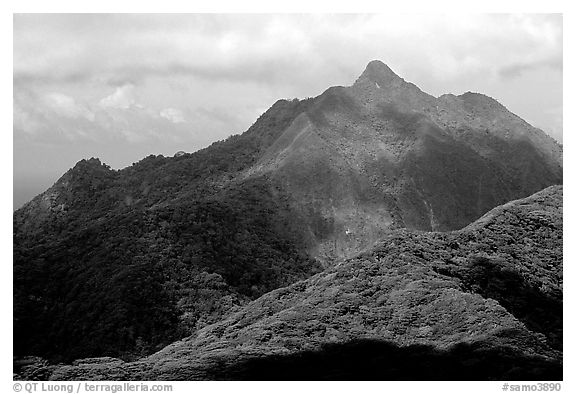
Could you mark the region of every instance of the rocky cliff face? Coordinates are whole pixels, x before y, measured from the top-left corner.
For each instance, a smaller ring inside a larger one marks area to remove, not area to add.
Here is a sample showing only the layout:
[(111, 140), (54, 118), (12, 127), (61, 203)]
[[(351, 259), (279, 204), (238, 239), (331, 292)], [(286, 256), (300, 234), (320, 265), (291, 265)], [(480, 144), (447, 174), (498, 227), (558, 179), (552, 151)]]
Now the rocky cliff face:
[(439, 380), (531, 379), (562, 379), (562, 187), (551, 187), (527, 198), (498, 207), (462, 230), (445, 233), (396, 230), (372, 249), (340, 263), (308, 279), (266, 294), (225, 319), (138, 362), (124, 363), (118, 360), (79, 362), (75, 365), (54, 368), (50, 379), (142, 379), (165, 380), (226, 379), (411, 379)]
[(150, 156), (121, 171), (113, 171), (97, 159), (82, 160), (52, 187), (14, 213), (14, 250), (15, 350), (18, 355), (40, 355), (59, 362), (94, 356), (138, 358), (226, 317), (231, 312), (270, 291), (307, 278), (391, 236), (398, 229), (441, 231), (461, 229), (499, 204), (527, 196), (546, 187), (562, 183), (562, 148), (538, 129), (533, 128), (491, 98), (477, 94), (430, 96), (400, 77), (380, 61), (371, 62), (352, 87), (331, 87), (318, 97), (305, 100), (279, 100), (245, 132), (197, 152), (174, 157)]

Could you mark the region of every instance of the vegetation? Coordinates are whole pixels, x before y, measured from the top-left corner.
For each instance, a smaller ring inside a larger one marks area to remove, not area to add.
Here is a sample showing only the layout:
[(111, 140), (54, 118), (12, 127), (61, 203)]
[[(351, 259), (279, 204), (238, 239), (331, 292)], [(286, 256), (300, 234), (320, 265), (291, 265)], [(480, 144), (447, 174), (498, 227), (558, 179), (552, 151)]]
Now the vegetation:
[(49, 375), (51, 379), (107, 379), (193, 380), (197, 379), (280, 380), (562, 380), (561, 330), (562, 236), (562, 187), (552, 187), (528, 198), (499, 207), (463, 230), (447, 233), (437, 233), (396, 230), (372, 249), (328, 268), (313, 277), (267, 293), (201, 330), (198, 335), (175, 343), (153, 355), (133, 363), (111, 360), (83, 361), (71, 366), (48, 366), (36, 360), (35, 367), (27, 366), (22, 373), (32, 377)]
[(97, 159), (83, 160), (61, 178), (56, 185), (14, 215), (14, 349), (16, 355), (37, 355), (56, 361), (66, 361), (89, 356), (115, 356), (130, 360), (152, 352), (217, 320), (233, 308), (270, 290), (309, 276), (319, 271), (320, 265), (306, 254), (303, 241), (293, 229), (298, 225), (285, 196), (266, 179), (258, 178), (243, 182), (231, 182), (234, 175), (253, 162), (266, 144), (271, 143), (270, 130), (289, 121), (302, 107), (300, 102), (279, 102), (243, 136), (234, 136), (197, 153), (173, 158), (150, 156), (122, 171), (112, 171)]

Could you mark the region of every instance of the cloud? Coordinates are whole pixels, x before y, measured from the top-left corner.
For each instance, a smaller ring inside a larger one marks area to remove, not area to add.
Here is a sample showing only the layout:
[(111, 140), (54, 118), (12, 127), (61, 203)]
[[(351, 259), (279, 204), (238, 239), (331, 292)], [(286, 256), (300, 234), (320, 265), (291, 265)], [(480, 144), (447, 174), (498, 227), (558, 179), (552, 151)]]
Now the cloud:
[(59, 143), (63, 141), (70, 141), (93, 140), (98, 137), (96, 119), (96, 115), (88, 106), (81, 104), (71, 96), (57, 92), (41, 93), (21, 88), (14, 89), (13, 114), (13, 120), (14, 138), (43, 143)]
[(14, 92), (14, 102), (13, 123), (15, 139), (40, 142), (55, 145), (80, 142), (85, 143), (117, 144), (130, 143), (148, 144), (160, 141), (179, 141), (190, 135), (190, 130), (183, 127), (184, 115), (180, 110), (169, 108), (162, 111), (164, 116), (160, 116), (157, 111), (136, 103), (131, 87), (122, 87), (103, 99), (95, 101), (92, 105), (80, 103), (78, 99), (70, 95), (59, 92), (39, 92), (19, 86)]
[[(294, 15), (201, 14), (195, 15), (131, 14), (27, 14), (14, 16), (14, 51), (13, 72), (15, 94), (23, 95), (22, 91), (32, 92), (34, 106), (21, 99), (14, 107), (14, 128), (26, 134), (45, 135), (61, 130), (56, 138), (71, 138), (82, 133), (97, 138), (125, 138), (158, 141), (159, 136), (208, 141), (243, 131), (277, 99), (316, 96), (329, 86), (351, 84), (370, 60), (379, 59), (390, 65), (395, 72), (433, 95), (478, 90), (495, 97), (524, 118), (538, 107), (537, 96), (545, 97), (548, 106), (561, 105), (561, 97), (562, 49), (562, 15), (459, 14), (455, 15), (428, 14)], [(513, 95), (519, 85), (532, 85), (522, 78), (535, 78), (535, 69), (541, 81), (536, 90), (524, 89)], [(558, 124), (544, 113), (538, 123), (547, 131)]]
[(150, 77), (177, 75), (216, 81), (252, 82), (262, 84), (306, 84), (314, 78), (323, 82), (345, 77), (353, 79), (368, 61), (377, 58), (406, 70), (423, 69), (445, 78), (474, 71), (495, 71), (512, 65), (545, 62), (549, 56), (562, 56), (562, 17), (557, 15), (423, 15), (411, 14), (329, 15), (243, 15), (19, 15), (15, 17), (14, 68), (15, 78), (67, 82), (100, 78), (110, 80), (112, 84), (122, 81), (137, 83)]
[(184, 115), (180, 110), (173, 108), (167, 108), (160, 111), (160, 116), (168, 120), (173, 123), (183, 123), (185, 122)]
[(104, 98), (99, 102), (99, 106), (106, 108), (128, 109), (132, 106), (136, 105), (136, 102), (134, 92), (134, 85), (130, 84), (127, 84), (116, 88), (116, 89), (112, 94)]
[(29, 111), (21, 105), (15, 101), (13, 108), (13, 126), (15, 133), (15, 137), (19, 137), (33, 135), (37, 134), (42, 129), (44, 124), (39, 114)]
[(552, 69), (555, 69), (561, 72), (563, 69), (562, 57), (557, 57), (550, 59), (533, 61), (531, 62), (519, 62), (515, 63), (502, 67), (499, 71), (499, 75), (504, 78), (514, 78), (519, 76), (527, 72), (544, 67), (548, 67)]
[(84, 118), (92, 122), (93, 122), (95, 118), (94, 113), (85, 106), (78, 103), (74, 98), (61, 93), (53, 92), (48, 94), (44, 97), (44, 101), (47, 107), (49, 108), (57, 114), (61, 116), (72, 118)]

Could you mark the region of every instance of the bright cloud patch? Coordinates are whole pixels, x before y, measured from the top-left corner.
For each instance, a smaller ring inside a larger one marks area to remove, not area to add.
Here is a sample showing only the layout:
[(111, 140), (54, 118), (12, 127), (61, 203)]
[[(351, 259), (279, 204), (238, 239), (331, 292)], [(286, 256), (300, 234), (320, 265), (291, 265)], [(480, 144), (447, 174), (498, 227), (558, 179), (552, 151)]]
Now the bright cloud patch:
[(136, 104), (134, 93), (134, 85), (128, 84), (120, 87), (117, 87), (115, 91), (110, 95), (102, 99), (99, 103), (100, 106), (104, 108), (108, 108), (127, 109)]
[(80, 104), (72, 97), (59, 93), (54, 92), (48, 94), (44, 97), (44, 101), (47, 107), (49, 108), (57, 114), (61, 116), (72, 118), (84, 118), (90, 121), (95, 121), (95, 114), (85, 106)]
[(173, 123), (184, 123), (185, 121), (184, 114), (180, 110), (173, 108), (165, 108), (167, 109), (163, 109), (160, 113), (160, 116), (168, 120)]
[(132, 85), (126, 85), (118, 88), (110, 95), (100, 99), (96, 95), (91, 104), (85, 96), (74, 97), (67, 94), (52, 91), (44, 93), (20, 87), (15, 88), (13, 122), (16, 139), (34, 139), (43, 143), (60, 144), (79, 142), (98, 142), (104, 144), (132, 144), (136, 143), (154, 146), (159, 142), (177, 142), (193, 135), (186, 125), (183, 111), (173, 108), (158, 109), (147, 107), (139, 103)]

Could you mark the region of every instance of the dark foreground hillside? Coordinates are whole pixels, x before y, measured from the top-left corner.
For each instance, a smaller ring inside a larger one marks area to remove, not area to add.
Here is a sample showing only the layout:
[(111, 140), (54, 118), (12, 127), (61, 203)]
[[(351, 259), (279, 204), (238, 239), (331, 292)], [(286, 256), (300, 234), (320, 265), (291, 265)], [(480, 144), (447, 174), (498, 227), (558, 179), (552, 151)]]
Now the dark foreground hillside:
[(306, 280), (269, 292), (221, 321), (201, 329), (195, 334), (137, 362), (127, 363), (117, 359), (89, 359), (76, 361), (73, 366), (46, 366), (42, 369), (25, 368), (22, 372), (42, 372), (45, 378), (66, 380), (85, 379), (121, 380), (132, 379), (187, 380), (205, 379), (290, 380), (294, 379), (457, 380), (560, 380), (562, 374), (562, 186), (554, 186), (528, 197), (498, 207), (462, 230), (444, 233), (397, 230), (370, 250), (336, 265)]

